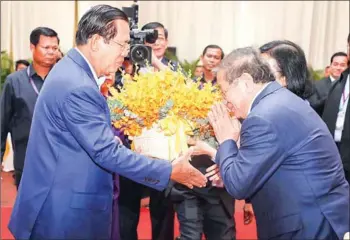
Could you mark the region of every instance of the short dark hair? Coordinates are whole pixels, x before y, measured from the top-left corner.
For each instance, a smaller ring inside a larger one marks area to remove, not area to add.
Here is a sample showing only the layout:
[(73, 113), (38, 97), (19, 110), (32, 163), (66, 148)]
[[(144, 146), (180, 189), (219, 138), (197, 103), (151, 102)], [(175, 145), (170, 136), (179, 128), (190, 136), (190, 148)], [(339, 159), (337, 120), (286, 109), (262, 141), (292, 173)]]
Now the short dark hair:
[(102, 5), (97, 5), (93, 7), (84, 14), (80, 20), (78, 24), (78, 29), (76, 33), (75, 41), (77, 46), (87, 44), (88, 39), (92, 37), (95, 34), (97, 34), (104, 38), (107, 43), (117, 35), (117, 29), (113, 21), (119, 19), (123, 20), (128, 22), (128, 18), (126, 14), (121, 10), (117, 8), (108, 5), (100, 4)]
[(274, 81), (275, 79), (273, 75), (270, 70), (269, 66), (266, 60), (261, 56), (259, 51), (252, 47), (246, 47), (244, 48), (239, 48), (234, 50), (223, 59), (218, 68), (219, 70), (222, 69), (225, 71), (226, 76), (226, 80), (231, 84), (244, 73), (246, 73), (252, 76), (254, 83), (265, 83)]
[(164, 30), (165, 38), (168, 39), (168, 31), (164, 26), (164, 25), (158, 22), (150, 22), (146, 24), (140, 29), (143, 30), (148, 30), (152, 29), (161, 28)]
[(312, 94), (313, 90), (313, 86), (308, 69), (307, 64), (306, 58), (303, 50), (296, 44), (290, 41), (286, 40), (278, 40), (276, 41), (272, 41), (261, 46), (260, 49), (261, 53), (265, 53), (269, 55), (276, 60), (278, 66), (282, 75), (286, 77), (287, 89), (288, 89), (303, 99), (307, 99)]
[(59, 45), (60, 41), (60, 40), (58, 36), (57, 32), (50, 28), (46, 27), (37, 27), (31, 32), (30, 37), (30, 43), (34, 45), (35, 46), (39, 43), (40, 37), (41, 35), (49, 37), (56, 37)]
[(18, 60), (15, 62), (15, 68), (17, 71), (18, 66), (21, 64), (28, 66), (31, 64), (26, 60), (22, 59)]
[(347, 54), (344, 52), (337, 52), (333, 54), (330, 60), (331, 65), (332, 63), (334, 58), (340, 56), (347, 57)]
[(212, 45), (207, 45), (204, 49), (202, 55), (204, 56), (206, 54), (207, 50), (211, 48), (212, 49), (220, 49), (221, 53), (221, 59), (225, 58), (224, 57), (224, 53), (221, 47), (217, 45), (211, 44)]

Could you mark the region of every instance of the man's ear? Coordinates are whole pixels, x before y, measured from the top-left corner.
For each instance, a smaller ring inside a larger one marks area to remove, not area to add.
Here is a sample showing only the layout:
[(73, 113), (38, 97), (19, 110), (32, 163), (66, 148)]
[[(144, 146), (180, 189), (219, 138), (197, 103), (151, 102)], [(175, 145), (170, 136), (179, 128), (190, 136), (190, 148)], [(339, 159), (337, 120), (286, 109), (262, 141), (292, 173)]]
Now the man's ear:
[(284, 87), (287, 87), (287, 83), (286, 78), (287, 77), (283, 76), (279, 78), (278, 77), (278, 81), (280, 84), (281, 85)]
[(168, 39), (166, 37), (165, 42), (165, 49), (169, 48), (168, 47)]
[(248, 82), (252, 82), (253, 84), (253, 78), (250, 74), (246, 73), (243, 73), (240, 78), (245, 81)]
[(95, 52), (99, 50), (100, 45), (101, 41), (104, 41), (104, 39), (100, 36), (98, 34), (94, 34), (90, 39), (90, 46), (91, 50)]
[(250, 74), (246, 73), (243, 73), (240, 78), (241, 79), (240, 81), (244, 84), (245, 90), (245, 92), (250, 93), (254, 90), (254, 86), (253, 88), (254, 82), (253, 78)]
[(34, 48), (35, 50), (35, 45), (31, 44), (30, 45), (30, 49), (33, 54)]

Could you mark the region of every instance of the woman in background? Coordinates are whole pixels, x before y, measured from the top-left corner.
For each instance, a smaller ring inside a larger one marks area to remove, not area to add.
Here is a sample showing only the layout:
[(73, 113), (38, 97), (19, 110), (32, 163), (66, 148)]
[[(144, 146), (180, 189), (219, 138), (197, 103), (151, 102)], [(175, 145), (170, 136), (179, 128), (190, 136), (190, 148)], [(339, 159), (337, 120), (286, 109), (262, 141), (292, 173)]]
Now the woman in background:
[(276, 79), (281, 85), (289, 90), (301, 98), (306, 100), (312, 95), (313, 91), (313, 84), (308, 70), (306, 58), (304, 52), (301, 47), (294, 43), (290, 41), (286, 40), (275, 40), (277, 41), (272, 41), (265, 44), (259, 48), (261, 52), (262, 56), (266, 57), (267, 61), (269, 62), (270, 68)]

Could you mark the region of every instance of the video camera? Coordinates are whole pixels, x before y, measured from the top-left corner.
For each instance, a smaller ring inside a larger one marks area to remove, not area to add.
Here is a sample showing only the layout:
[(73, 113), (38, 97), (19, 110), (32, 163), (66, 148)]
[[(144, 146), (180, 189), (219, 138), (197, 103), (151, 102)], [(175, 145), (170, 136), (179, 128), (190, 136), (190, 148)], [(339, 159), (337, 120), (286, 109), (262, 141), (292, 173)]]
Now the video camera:
[(126, 14), (128, 16), (130, 28), (130, 50), (129, 54), (127, 58), (131, 60), (134, 64), (138, 64), (140, 66), (145, 66), (147, 61), (151, 65), (152, 55), (152, 51), (151, 47), (145, 45), (144, 42), (153, 43), (157, 40), (158, 36), (158, 31), (153, 29), (143, 30), (138, 29), (138, 16), (139, 8), (135, 0), (134, 3), (131, 7), (123, 7), (122, 9)]

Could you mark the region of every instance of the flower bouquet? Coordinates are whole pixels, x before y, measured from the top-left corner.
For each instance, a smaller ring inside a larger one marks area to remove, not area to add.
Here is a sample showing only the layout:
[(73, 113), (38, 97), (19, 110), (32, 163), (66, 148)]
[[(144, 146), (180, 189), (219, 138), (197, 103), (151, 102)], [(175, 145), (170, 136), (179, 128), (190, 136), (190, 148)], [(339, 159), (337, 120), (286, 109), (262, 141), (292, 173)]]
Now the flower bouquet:
[(175, 159), (182, 152), (188, 148), (187, 139), (189, 136), (206, 141), (215, 148), (217, 143), (212, 129), (207, 118), (208, 111), (214, 103), (221, 100), (221, 94), (213, 84), (206, 84), (199, 90), (199, 83), (195, 82), (184, 74), (181, 70), (173, 71), (169, 68), (167, 69), (155, 72), (151, 70), (142, 73), (136, 74), (133, 78), (129, 75), (124, 74), (124, 88), (119, 92), (115, 89), (110, 89), (111, 96), (107, 100), (110, 109), (112, 122), (114, 127), (122, 131), (132, 140), (135, 149), (141, 148), (142, 153), (157, 158), (171, 160)]

